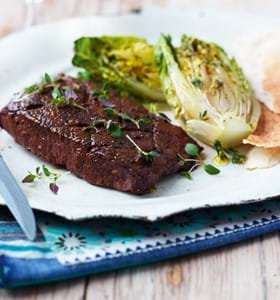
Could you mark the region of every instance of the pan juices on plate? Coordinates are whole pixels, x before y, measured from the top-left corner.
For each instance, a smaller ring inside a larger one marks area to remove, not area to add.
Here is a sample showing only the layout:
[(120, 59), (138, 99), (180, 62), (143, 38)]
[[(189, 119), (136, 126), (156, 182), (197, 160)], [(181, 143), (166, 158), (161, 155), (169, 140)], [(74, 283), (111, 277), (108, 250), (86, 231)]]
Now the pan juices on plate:
[(254, 146), (249, 152), (246, 167), (249, 169), (272, 167), (280, 162), (280, 31), (271, 31), (241, 38), (235, 44), (235, 56), (237, 60), (251, 84), (255, 92), (258, 99), (263, 103), (261, 116), (256, 131), (243, 140), (243, 144), (248, 144)]

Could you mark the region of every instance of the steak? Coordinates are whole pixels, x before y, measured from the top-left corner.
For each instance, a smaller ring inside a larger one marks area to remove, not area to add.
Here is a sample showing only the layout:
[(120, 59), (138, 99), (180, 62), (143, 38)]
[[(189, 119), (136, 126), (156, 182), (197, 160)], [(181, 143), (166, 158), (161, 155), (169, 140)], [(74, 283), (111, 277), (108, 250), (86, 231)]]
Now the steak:
[[(16, 142), (47, 162), (63, 167), (92, 184), (135, 194), (142, 194), (152, 190), (161, 177), (183, 170), (188, 170), (193, 166), (193, 162), (188, 162), (183, 165), (179, 163), (178, 152), (185, 158), (189, 158), (183, 149), (186, 143), (195, 143), (181, 128), (171, 124), (167, 118), (150, 113), (137, 102), (110, 90), (107, 95), (98, 92), (98, 85), (68, 76), (62, 75), (55, 80), (56, 94), (58, 89), (63, 95), (62, 100), (71, 99), (66, 103), (59, 103), (59, 95), (54, 95), (54, 84), (47, 84), (42, 88), (30, 94), (25, 93), (12, 101), (0, 112), (0, 126), (13, 136)], [(115, 137), (110, 129), (112, 124), (116, 125), (124, 134), (120, 137)], [(152, 157), (143, 155), (142, 149), (145, 153), (156, 151)], [(147, 120), (137, 125), (130, 120)], [(108, 113), (108, 108), (118, 113), (116, 114)], [(94, 121), (94, 127), (89, 125)]]

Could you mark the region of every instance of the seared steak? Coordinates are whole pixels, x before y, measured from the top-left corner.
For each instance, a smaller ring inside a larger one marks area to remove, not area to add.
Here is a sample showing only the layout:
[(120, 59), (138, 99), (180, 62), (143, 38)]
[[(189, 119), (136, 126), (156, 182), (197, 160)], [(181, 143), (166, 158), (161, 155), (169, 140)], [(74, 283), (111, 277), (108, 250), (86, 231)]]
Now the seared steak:
[[(175, 173), (181, 170), (186, 170), (192, 167), (193, 163), (189, 162), (183, 166), (178, 162), (178, 152), (188, 159), (188, 156), (184, 150), (185, 143), (195, 143), (181, 128), (173, 125), (165, 118), (149, 113), (146, 109), (132, 100), (121, 96), (115, 92), (111, 92), (107, 95), (93, 91), (94, 85), (74, 78), (62, 75), (54, 84), (62, 91), (64, 99), (72, 99), (67, 104), (59, 103), (59, 95), (54, 95), (54, 86), (50, 84), (38, 91), (31, 94), (25, 94), (10, 102), (0, 113), (0, 125), (15, 138), (15, 141), (33, 153), (48, 162), (65, 168), (92, 184), (136, 194), (142, 194), (151, 190), (159, 180), (163, 176)], [(115, 137), (108, 129), (112, 123), (120, 127), (123, 133), (122, 137)], [(122, 112), (134, 120), (145, 119), (137, 126), (126, 118), (119, 117)], [(144, 152), (155, 151), (159, 154), (152, 157), (146, 157), (139, 149), (140, 147)], [(118, 115), (108, 113), (111, 107)], [(89, 125), (94, 121), (94, 127)], [(58, 101), (54, 102), (56, 96)]]

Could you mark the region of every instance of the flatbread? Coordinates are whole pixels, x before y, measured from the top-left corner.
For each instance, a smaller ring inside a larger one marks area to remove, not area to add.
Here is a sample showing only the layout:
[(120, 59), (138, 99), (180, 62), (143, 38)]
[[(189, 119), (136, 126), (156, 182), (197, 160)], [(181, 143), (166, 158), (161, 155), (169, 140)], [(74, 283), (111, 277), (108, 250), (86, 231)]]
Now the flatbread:
[(271, 98), (271, 102), (269, 106), (268, 107), (273, 111), (277, 113), (280, 113), (280, 49), (279, 52), (275, 53), (269, 57), (265, 63), (264, 61), (264, 74), (262, 82), (262, 85), (265, 93), (266, 92)]
[(258, 99), (266, 105), (272, 112), (280, 113), (280, 31), (271, 31), (273, 32), (260, 33), (250, 36), (244, 36), (235, 41), (233, 47), (233, 53), (238, 63), (241, 67), (252, 86)]
[(267, 148), (271, 148), (280, 147), (280, 114), (273, 113), (269, 109), (262, 105), (261, 110), (262, 110), (261, 114), (256, 131), (245, 139), (243, 141), (244, 144), (249, 144), (255, 146)]
[(253, 134), (249, 135), (247, 139), (243, 140), (243, 144), (249, 144), (255, 146), (248, 153), (246, 162), (245, 167), (250, 170), (264, 168), (268, 168), (272, 167), (280, 162), (280, 115), (272, 112), (262, 104), (262, 111), (260, 119), (256, 130)]
[(257, 169), (269, 168), (272, 167), (280, 162), (280, 147), (276, 148), (253, 147), (248, 153), (247, 156), (247, 160), (245, 164), (245, 167), (250, 170)]
[(235, 42), (233, 54), (235, 55), (238, 63), (242, 68), (245, 74), (252, 86), (258, 99), (262, 102), (262, 113), (256, 131), (243, 140), (243, 144), (248, 144), (255, 146), (248, 152), (247, 159), (245, 166), (248, 169), (268, 168), (272, 167), (280, 162), (280, 31), (272, 31), (274, 32), (258, 33), (253, 36), (247, 36), (242, 38)]

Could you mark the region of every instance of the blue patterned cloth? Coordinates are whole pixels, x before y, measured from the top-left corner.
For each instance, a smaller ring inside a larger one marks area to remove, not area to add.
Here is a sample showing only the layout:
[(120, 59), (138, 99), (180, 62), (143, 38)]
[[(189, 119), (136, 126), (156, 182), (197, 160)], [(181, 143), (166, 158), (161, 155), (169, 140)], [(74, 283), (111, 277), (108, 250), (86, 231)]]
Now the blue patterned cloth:
[(173, 216), (164, 220), (152, 223), (122, 219), (96, 219), (80, 222), (71, 222), (49, 214), (37, 213), (37, 218), (39, 226), (37, 239), (33, 243), (27, 240), (5, 207), (0, 209), (0, 286), (8, 288), (61, 280), (76, 277), (156, 262), (209, 249), (236, 242), (280, 229), (280, 200), (273, 200), (264, 202), (239, 206), (212, 208), (190, 211)]

